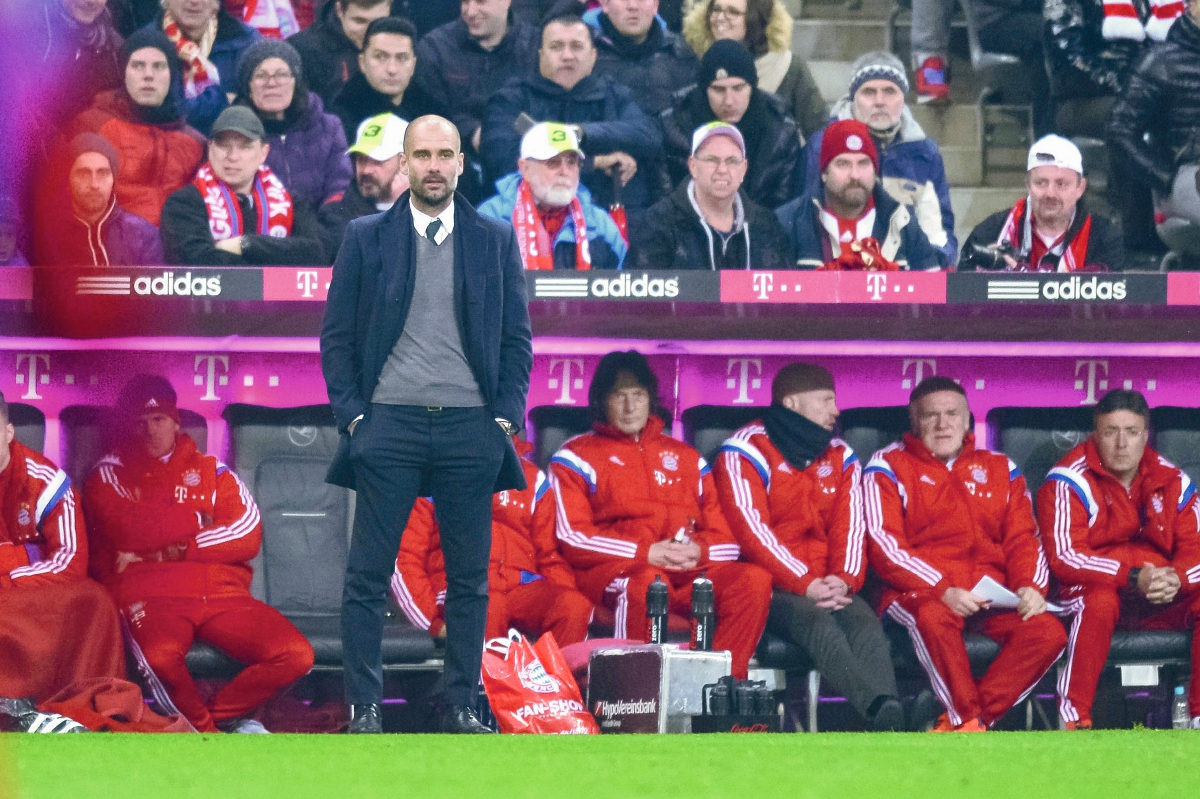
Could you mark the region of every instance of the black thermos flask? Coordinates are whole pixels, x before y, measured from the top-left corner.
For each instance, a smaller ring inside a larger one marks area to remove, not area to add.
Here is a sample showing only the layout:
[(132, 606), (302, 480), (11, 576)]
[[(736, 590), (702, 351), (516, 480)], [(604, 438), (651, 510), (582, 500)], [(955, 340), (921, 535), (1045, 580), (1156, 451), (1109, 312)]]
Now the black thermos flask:
[(713, 638), (716, 621), (714, 606), (714, 592), (712, 583), (703, 573), (693, 581), (692, 592), (693, 637), (692, 642), (692, 649), (696, 651), (711, 651), (713, 647)]
[(654, 644), (662, 644), (666, 642), (668, 619), (669, 593), (667, 585), (662, 581), (660, 576), (656, 576), (654, 582), (648, 587), (646, 600), (648, 623), (648, 642)]

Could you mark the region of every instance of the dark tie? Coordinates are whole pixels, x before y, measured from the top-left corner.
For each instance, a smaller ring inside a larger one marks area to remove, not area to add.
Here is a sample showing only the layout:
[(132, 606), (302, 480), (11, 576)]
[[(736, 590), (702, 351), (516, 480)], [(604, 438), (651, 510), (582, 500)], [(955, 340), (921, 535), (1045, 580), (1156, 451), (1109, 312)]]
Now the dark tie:
[(438, 244), (437, 235), (442, 230), (442, 222), (438, 219), (433, 219), (427, 227), (426, 234), (427, 240), (436, 246)]

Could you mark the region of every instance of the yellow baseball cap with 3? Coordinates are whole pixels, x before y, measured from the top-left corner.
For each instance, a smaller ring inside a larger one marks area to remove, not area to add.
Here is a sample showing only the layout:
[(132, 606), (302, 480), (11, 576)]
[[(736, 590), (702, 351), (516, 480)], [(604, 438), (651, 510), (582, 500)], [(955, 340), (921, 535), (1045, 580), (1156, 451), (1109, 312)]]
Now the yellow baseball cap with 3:
[(347, 150), (347, 154), (362, 154), (376, 161), (386, 161), (403, 151), (404, 136), (408, 125), (407, 121), (391, 113), (383, 113), (365, 120), (358, 126), (355, 143)]
[(565, 152), (576, 152), (583, 155), (577, 135), (573, 128), (558, 122), (545, 122), (535, 125), (526, 132), (521, 141), (520, 158), (541, 161), (547, 161)]

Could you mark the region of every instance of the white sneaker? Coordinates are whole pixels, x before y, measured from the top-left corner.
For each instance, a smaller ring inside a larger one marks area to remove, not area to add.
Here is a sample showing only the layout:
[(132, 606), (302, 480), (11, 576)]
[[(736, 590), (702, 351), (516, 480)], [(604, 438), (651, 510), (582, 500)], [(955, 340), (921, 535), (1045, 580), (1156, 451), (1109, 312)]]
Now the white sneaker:
[(1192, 729), (1200, 730), (1200, 716), (1195, 716), (1197, 717), (1192, 717), (1189, 727)]
[(225, 728), (226, 733), (243, 734), (270, 734), (270, 731), (260, 722), (252, 718), (238, 720), (238, 721)]
[(64, 733), (76, 733), (89, 732), (87, 728), (70, 718), (59, 714), (48, 714), (39, 712), (28, 720), (28, 726), (25, 732), (32, 733), (55, 734)]

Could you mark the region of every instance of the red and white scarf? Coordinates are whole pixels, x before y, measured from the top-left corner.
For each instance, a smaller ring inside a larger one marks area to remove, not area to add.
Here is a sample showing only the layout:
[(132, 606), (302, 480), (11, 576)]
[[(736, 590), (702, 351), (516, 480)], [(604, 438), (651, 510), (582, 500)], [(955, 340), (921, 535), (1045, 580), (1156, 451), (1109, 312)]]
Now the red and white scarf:
[[(554, 246), (537, 210), (531, 190), (526, 181), (522, 180), (518, 185), (512, 220), (517, 237), (522, 262), (527, 270), (554, 270)], [(590, 250), (587, 238), (587, 225), (580, 200), (577, 196), (572, 199), (569, 211), (574, 230), (576, 249), (576, 270), (582, 271), (591, 270)]]
[(1141, 42), (1148, 36), (1155, 41), (1163, 41), (1176, 18), (1183, 14), (1185, 9), (1185, 0), (1149, 0), (1150, 14), (1146, 22), (1142, 23), (1132, 0), (1103, 0), (1104, 19), (1102, 26), (1102, 36), (1107, 40), (1127, 39)]
[(1032, 214), (1026, 213), (1029, 198), (1022, 198), (1015, 205), (1006, 219), (996, 244), (1008, 243), (1020, 252), (1029, 255), (1030, 269), (1034, 271), (1049, 271), (1041, 269), (1041, 260), (1050, 255), (1058, 256), (1057, 272), (1072, 272), (1082, 270), (1086, 265), (1086, 256), (1090, 236), (1091, 216), (1087, 218), (1072, 240), (1068, 242), (1066, 233), (1051, 245), (1047, 246), (1034, 236)]
[(246, 0), (243, 10), (243, 21), (260, 32), (265, 38), (284, 39), (299, 31), (300, 27), (290, 0)]
[(195, 42), (185, 36), (168, 10), (163, 12), (163, 31), (176, 48), (178, 56), (184, 64), (184, 91), (187, 99), (194, 99), (210, 86), (219, 84), (220, 78), (217, 68), (208, 59), (216, 39), (218, 23), (215, 17), (210, 20), (199, 42)]
[(265, 165), (259, 168), (251, 189), (256, 214), (255, 229), (247, 232), (242, 216), (240, 204), (229, 187), (215, 176), (210, 163), (206, 162), (198, 171), (193, 183), (198, 188), (205, 203), (210, 230), (215, 241), (231, 239), (248, 233), (282, 238), (290, 235), (294, 219), (294, 208), (291, 196), (276, 175)]
[(828, 234), (830, 250), (833, 258), (837, 258), (842, 253), (842, 247), (856, 241), (864, 240), (872, 237), (876, 218), (876, 210), (874, 205), (873, 196), (869, 196), (867, 205), (859, 219), (847, 220), (836, 215), (826, 208), (822, 208), (820, 212), (820, 222)]

